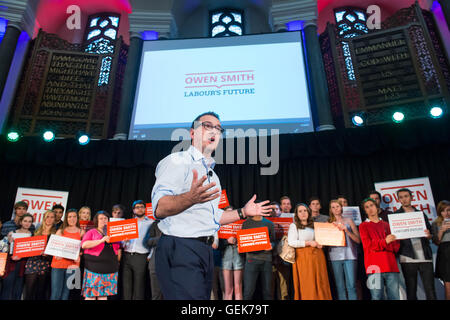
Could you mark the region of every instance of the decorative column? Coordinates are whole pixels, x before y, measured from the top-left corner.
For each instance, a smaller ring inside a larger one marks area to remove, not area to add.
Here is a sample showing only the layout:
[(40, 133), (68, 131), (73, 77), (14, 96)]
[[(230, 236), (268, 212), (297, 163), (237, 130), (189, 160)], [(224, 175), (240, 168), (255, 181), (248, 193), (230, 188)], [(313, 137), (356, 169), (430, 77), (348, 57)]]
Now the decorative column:
[(113, 139), (118, 140), (126, 140), (128, 136), (129, 132), (131, 117), (133, 110), (138, 78), (141, 62), (142, 50), (144, 42), (142, 33), (146, 31), (153, 31), (158, 33), (158, 40), (169, 39), (174, 27), (172, 15), (170, 11), (136, 11), (129, 15), (130, 25), (130, 44), (125, 72), (120, 105), (119, 110), (117, 128)]
[(14, 55), (17, 43), (20, 35), (22, 31), (20, 24), (14, 21), (9, 21), (3, 39), (0, 44), (0, 97), (2, 96), (3, 92), (8, 76), (11, 65)]
[(329, 99), (328, 89), (320, 45), (317, 33), (317, 27), (316, 20), (305, 21), (303, 25), (303, 29), (305, 49), (307, 57), (307, 68), (308, 66), (311, 84), (313, 103), (317, 113), (317, 124), (316, 131), (329, 130), (335, 129), (333, 122), (331, 111), (331, 107)]
[(335, 129), (332, 118), (325, 72), (322, 57), (317, 31), (317, 0), (289, 1), (273, 0), (270, 12), (270, 23), (274, 32), (278, 32), (283, 30), (292, 30), (292, 28), (288, 28), (291, 23), (295, 22), (296, 30), (302, 29), (309, 77), (308, 82), (310, 90), (311, 104), (312, 112), (316, 127), (316, 131), (328, 130)]
[(128, 53), (127, 64), (125, 70), (124, 78), (122, 86), (122, 94), (120, 103), (116, 133), (113, 139), (120, 140), (125, 140), (127, 139), (129, 127), (131, 119), (131, 113), (133, 108), (136, 89), (140, 65), (143, 43), (142, 35), (140, 33), (132, 32), (130, 34), (130, 45)]

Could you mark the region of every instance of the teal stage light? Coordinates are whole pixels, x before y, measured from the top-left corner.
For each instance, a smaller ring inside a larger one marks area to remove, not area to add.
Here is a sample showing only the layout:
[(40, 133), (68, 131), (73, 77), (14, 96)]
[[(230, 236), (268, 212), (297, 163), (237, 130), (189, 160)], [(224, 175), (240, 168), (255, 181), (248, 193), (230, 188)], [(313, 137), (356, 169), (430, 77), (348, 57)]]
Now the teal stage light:
[(435, 106), (430, 109), (430, 116), (433, 118), (440, 118), (443, 114), (443, 109), (441, 107)]
[(20, 135), (19, 133), (15, 131), (12, 131), (7, 134), (7, 140), (11, 142), (16, 142), (20, 139)]
[(44, 134), (42, 136), (45, 142), (52, 142), (55, 138), (55, 134), (51, 131), (47, 130), (49, 131), (44, 132)]
[(394, 122), (399, 123), (403, 121), (405, 117), (405, 115), (401, 112), (398, 111), (393, 114), (392, 118)]

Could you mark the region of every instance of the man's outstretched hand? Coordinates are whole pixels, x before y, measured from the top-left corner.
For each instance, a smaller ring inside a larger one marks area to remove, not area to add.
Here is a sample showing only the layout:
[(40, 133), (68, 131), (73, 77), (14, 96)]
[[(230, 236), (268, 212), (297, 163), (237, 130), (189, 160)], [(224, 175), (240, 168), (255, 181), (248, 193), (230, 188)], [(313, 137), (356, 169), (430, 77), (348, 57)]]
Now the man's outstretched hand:
[(256, 193), (247, 203), (243, 208), (243, 212), (244, 216), (248, 217), (255, 216), (270, 216), (270, 214), (274, 208), (274, 206), (270, 205), (266, 205), (271, 201), (267, 200), (262, 202), (256, 203), (255, 204), (256, 197)]

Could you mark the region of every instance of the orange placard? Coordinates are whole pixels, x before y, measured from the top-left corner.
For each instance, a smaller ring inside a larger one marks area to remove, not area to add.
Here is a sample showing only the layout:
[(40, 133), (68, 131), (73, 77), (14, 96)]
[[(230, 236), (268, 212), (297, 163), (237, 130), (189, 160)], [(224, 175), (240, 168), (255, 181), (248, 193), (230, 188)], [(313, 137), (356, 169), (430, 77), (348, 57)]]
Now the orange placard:
[(109, 243), (116, 242), (127, 240), (135, 239), (139, 237), (137, 219), (128, 219), (119, 221), (109, 222), (107, 226), (107, 234), (110, 238)]
[(13, 256), (16, 256), (20, 258), (30, 257), (34, 256), (38, 256), (42, 254), (45, 250), (47, 242), (47, 236), (43, 235), (41, 236), (36, 236), (32, 237), (20, 238), (15, 239), (14, 243), (14, 247)]
[(228, 207), (229, 205), (228, 197), (227, 196), (226, 191), (224, 188), (221, 193), (220, 199), (219, 202), (218, 208), (221, 209)]
[(266, 218), (274, 223), (275, 235), (276, 239), (281, 239), (283, 236), (288, 234), (289, 227), (293, 222), (293, 218), (289, 218), (271, 217), (266, 217)]
[(0, 253), (0, 273), (3, 273), (5, 270), (6, 264), (8, 253)]
[(218, 237), (221, 239), (227, 239), (231, 237), (237, 237), (237, 231), (239, 231), (241, 229), (242, 225), (245, 220), (239, 220), (239, 221), (225, 225), (221, 225), (221, 226), (218, 232)]
[(80, 227), (80, 228), (86, 232), (94, 228), (94, 222), (89, 220), (85, 220), (81, 221), (81, 220), (79, 221)]
[(146, 203), (146, 216), (151, 219), (154, 220), (156, 220), (153, 214), (152, 203)]
[(266, 250), (271, 250), (271, 245), (269, 236), (268, 227), (259, 227), (261, 228), (243, 229), (237, 231), (238, 251), (239, 253)]
[(314, 231), (315, 241), (324, 246), (345, 246), (346, 244), (344, 231), (340, 231), (337, 226), (332, 223), (320, 222), (314, 222)]

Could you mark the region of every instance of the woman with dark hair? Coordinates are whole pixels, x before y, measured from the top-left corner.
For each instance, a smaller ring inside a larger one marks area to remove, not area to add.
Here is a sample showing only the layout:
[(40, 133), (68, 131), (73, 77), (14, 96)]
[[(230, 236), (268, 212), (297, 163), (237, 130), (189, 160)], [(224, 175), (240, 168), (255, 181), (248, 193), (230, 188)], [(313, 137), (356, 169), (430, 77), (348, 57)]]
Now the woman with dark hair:
[[(3, 284), (1, 300), (20, 300), (22, 295), (25, 264), (28, 258), (20, 258), (11, 254), (10, 253), (8, 256), (3, 277)], [(9, 232), (7, 238), (10, 245), (11, 253), (13, 253), (14, 239), (18, 237), (32, 237), (32, 232), (30, 231), (33, 221), (33, 215), (26, 213), (20, 217), (19, 216), (18, 222), (20, 226), (17, 230)]]
[[(51, 295), (50, 300), (68, 300), (70, 292), (70, 290), (67, 285), (67, 281), (71, 274), (73, 269), (78, 269), (80, 265), (80, 254), (76, 260), (72, 260), (60, 257), (54, 256), (51, 265), (52, 269), (51, 274)], [(76, 240), (81, 240), (84, 232), (79, 225), (78, 213), (76, 209), (69, 209), (65, 215), (61, 226), (56, 233), (56, 235), (69, 238)], [(67, 271), (71, 269), (71, 273)]]
[(120, 242), (109, 243), (109, 236), (107, 236), (107, 225), (109, 221), (109, 214), (105, 211), (98, 211), (93, 219), (94, 228), (88, 231), (82, 239), (82, 247), (84, 251), (85, 268), (83, 280), (82, 293), (86, 300), (107, 300), (108, 296), (117, 295), (117, 287), (119, 264), (121, 255), (120, 246)]
[(438, 247), (435, 272), (435, 276), (444, 282), (446, 300), (450, 300), (450, 201), (446, 200), (441, 200), (437, 206), (437, 219), (432, 224), (433, 241)]
[(294, 211), (294, 222), (290, 225), (288, 233), (288, 244), (295, 249), (296, 253), (295, 262), (293, 265), (293, 278), (295, 293), (294, 300), (331, 300), (332, 298), (329, 283), (325, 257), (322, 246), (314, 240), (314, 224), (310, 208), (305, 204), (302, 203), (297, 205)]

